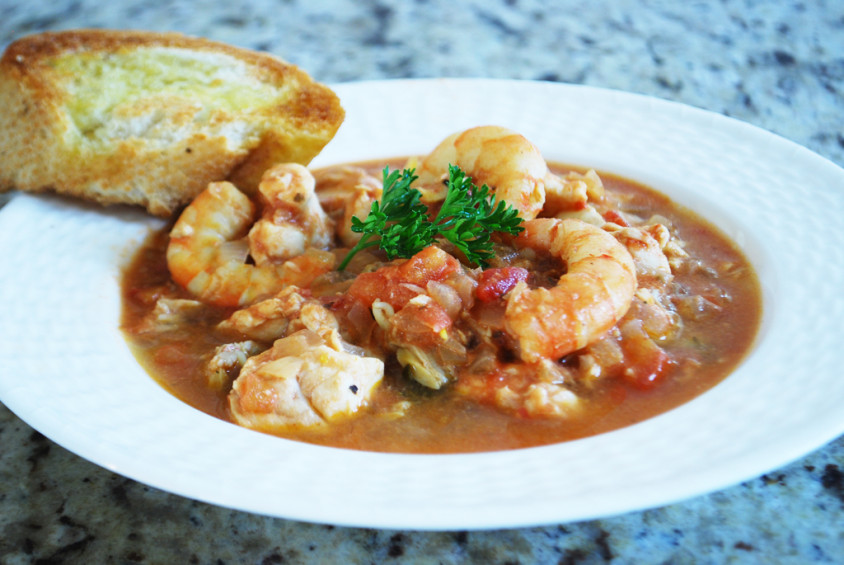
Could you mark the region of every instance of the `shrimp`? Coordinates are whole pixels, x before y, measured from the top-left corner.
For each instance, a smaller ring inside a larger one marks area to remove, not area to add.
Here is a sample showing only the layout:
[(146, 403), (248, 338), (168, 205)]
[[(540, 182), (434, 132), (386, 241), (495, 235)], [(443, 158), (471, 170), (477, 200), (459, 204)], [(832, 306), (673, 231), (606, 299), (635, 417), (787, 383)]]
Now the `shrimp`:
[(310, 329), (329, 341), (328, 334), (339, 328), (335, 316), (309, 293), (294, 285), (290, 285), (274, 296), (257, 302), (245, 308), (236, 311), (227, 319), (218, 324), (218, 329), (225, 331), (234, 331), (251, 339), (266, 342), (271, 342), (301, 329)]
[(544, 210), (544, 215), (551, 216), (567, 212), (578, 212), (583, 210), (589, 201), (600, 201), (604, 199), (605, 192), (602, 180), (594, 170), (591, 169), (585, 173), (572, 171), (561, 177), (555, 177), (557, 182), (546, 184), (546, 198)]
[(356, 245), (363, 235), (357, 232), (352, 231), (352, 218), (355, 217), (363, 221), (371, 211), (373, 202), (381, 198), (382, 190), (380, 185), (373, 187), (369, 185), (356, 185), (347, 199), (343, 216), (337, 227), (337, 234), (343, 244), (349, 247)]
[(258, 188), (263, 202), (262, 216), (250, 230), (248, 236), (250, 252), (257, 265), (272, 261), (277, 262), (301, 255), (308, 248), (325, 248), (332, 242), (333, 234), (332, 223), (323, 210), (315, 193), (315, 180), (306, 167), (295, 163), (284, 163), (265, 171)]
[(518, 282), (506, 297), (505, 330), (518, 342), (520, 358), (527, 362), (536, 362), (546, 358), (558, 358), (584, 347), (597, 339), (613, 326), (628, 310), (637, 287), (635, 266), (628, 250), (610, 234), (599, 228), (580, 220), (544, 218), (523, 222), (524, 231), (515, 238), (515, 244), (539, 250), (544, 250), (561, 259), (567, 265), (567, 271), (553, 288), (529, 289), (525, 282)]
[(235, 423), (250, 428), (270, 432), (289, 427), (315, 427), (355, 413), (365, 406), (374, 389), (383, 378), (384, 364), (380, 359), (363, 356), (333, 347), (314, 331), (304, 329), (276, 341), (272, 348), (247, 360), (234, 384), (229, 397), (229, 404)]
[(433, 199), (442, 199), (441, 181), (448, 175), (448, 164), (460, 167), (478, 185), (487, 184), (498, 197), (517, 209), (523, 219), (533, 219), (542, 211), (548, 186), (553, 186), (555, 193), (562, 191), (562, 182), (550, 171), (538, 148), (523, 136), (506, 128), (495, 126), (481, 126), (453, 134), (446, 138), (427, 156), (421, 161), (417, 172), (419, 184), (434, 192)]
[(370, 174), (364, 168), (347, 166), (337, 169), (329, 169), (318, 172), (316, 178), (319, 189), (318, 195), (320, 203), (323, 207), (336, 221), (336, 234), (344, 246), (353, 247), (363, 235), (351, 230), (353, 216), (363, 221), (369, 213), (373, 202), (381, 198), (382, 190), (382, 181)]
[(318, 276), (332, 269), (336, 261), (334, 255), (327, 251), (309, 249), (303, 254), (279, 264), (267, 262), (260, 265), (246, 262), (249, 250), (245, 234), (252, 224), (256, 209), (251, 200), (231, 183), (223, 181), (212, 183), (187, 206), (172, 229), (166, 254), (167, 262), (173, 280), (204, 302), (221, 306), (243, 306), (265, 296), (275, 294), (291, 283), (306, 287)]
[(617, 227), (612, 224), (608, 224), (607, 231), (613, 235), (628, 251), (633, 259), (636, 269), (639, 282), (642, 286), (654, 287), (661, 286), (672, 280), (673, 276), (668, 259), (663, 251), (664, 243), (670, 240), (670, 234), (665, 226), (658, 224), (642, 227)]
[(580, 397), (569, 387), (574, 378), (572, 370), (550, 359), (544, 359), (532, 364), (512, 364), (504, 365), (494, 372), (494, 378), (489, 378), (489, 373), (478, 372), (461, 374), (454, 385), (457, 393), (464, 397), (483, 404), (489, 404), (509, 412), (531, 417), (542, 417), (563, 418), (573, 415), (583, 407)]

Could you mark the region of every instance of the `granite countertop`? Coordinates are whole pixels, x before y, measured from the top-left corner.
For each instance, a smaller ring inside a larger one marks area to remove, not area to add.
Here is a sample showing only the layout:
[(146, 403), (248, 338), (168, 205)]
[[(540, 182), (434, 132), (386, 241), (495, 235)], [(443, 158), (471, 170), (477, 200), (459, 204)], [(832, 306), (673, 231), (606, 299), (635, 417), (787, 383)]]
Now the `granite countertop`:
[[(179, 0), (159, 2), (82, 0), (13, 2), (0, 0), (0, 49), (16, 38), (32, 32), (79, 27), (139, 28), (180, 31), (278, 54), (325, 82), (412, 77), (464, 76), (551, 80), (612, 88), (678, 101), (744, 120), (805, 146), (841, 166), (844, 160), (844, 4), (820, 0), (689, 2), (650, 1), (560, 2), (509, 0), (458, 2), (440, 0), (347, 2), (265, 1), (190, 2)], [(503, 531), (439, 532), (388, 531), (337, 527), (269, 518), (216, 507), (171, 495), (97, 467), (51, 442), (0, 405), (0, 563), (284, 563), (325, 562), (526, 563), (669, 562), (673, 563), (844, 562), (844, 437), (782, 468), (730, 488), (664, 507), (591, 521)]]

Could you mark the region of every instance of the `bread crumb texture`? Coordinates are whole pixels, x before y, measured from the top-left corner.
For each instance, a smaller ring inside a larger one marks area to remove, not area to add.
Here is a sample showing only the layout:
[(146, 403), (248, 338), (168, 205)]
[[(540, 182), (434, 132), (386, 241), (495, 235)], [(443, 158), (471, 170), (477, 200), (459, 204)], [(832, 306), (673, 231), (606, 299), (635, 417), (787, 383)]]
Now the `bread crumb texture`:
[(27, 36), (9, 45), (0, 62), (0, 190), (54, 191), (104, 203), (139, 204), (158, 216), (168, 216), (212, 182), (227, 179), (249, 194), (254, 192), (263, 171), (279, 162), (309, 163), (333, 137), (345, 117), (337, 97), (329, 88), (313, 81), (304, 71), (273, 56), (181, 34), (133, 31), (79, 30)]

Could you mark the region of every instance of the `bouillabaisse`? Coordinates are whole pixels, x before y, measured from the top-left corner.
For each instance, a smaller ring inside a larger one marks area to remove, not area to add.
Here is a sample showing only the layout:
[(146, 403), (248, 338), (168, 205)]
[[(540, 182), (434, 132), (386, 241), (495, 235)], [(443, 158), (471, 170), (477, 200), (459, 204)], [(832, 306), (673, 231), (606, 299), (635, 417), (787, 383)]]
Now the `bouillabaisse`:
[[(452, 135), (425, 157), (338, 166), (312, 172), (298, 165), (282, 164), (266, 172), (258, 194), (246, 196), (229, 183), (214, 183), (189, 205), (172, 228), (153, 236), (124, 275), (124, 329), (142, 365), (171, 392), (201, 410), (243, 426), (309, 442), (367, 450), (406, 452), (461, 452), (508, 449), (563, 441), (619, 428), (673, 408), (717, 384), (738, 364), (753, 342), (762, 310), (758, 282), (749, 263), (730, 241), (708, 223), (644, 186), (610, 175), (547, 164), (526, 138), (503, 128), (481, 127)], [(497, 199), (489, 205), (484, 185)]]

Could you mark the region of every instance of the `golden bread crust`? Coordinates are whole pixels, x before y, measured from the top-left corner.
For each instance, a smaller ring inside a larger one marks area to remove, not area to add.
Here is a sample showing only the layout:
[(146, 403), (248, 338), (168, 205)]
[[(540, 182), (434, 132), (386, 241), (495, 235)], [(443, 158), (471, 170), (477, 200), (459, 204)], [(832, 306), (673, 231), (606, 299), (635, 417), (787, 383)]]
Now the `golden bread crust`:
[(333, 138), (345, 115), (335, 94), (296, 67), (273, 56), (181, 34), (136, 31), (76, 30), (32, 35), (12, 42), (0, 60), (0, 190), (55, 191), (101, 202), (139, 204), (155, 215), (168, 216), (199, 193), (209, 182), (229, 179), (247, 192), (253, 191), (264, 170), (281, 161), (307, 164)]

